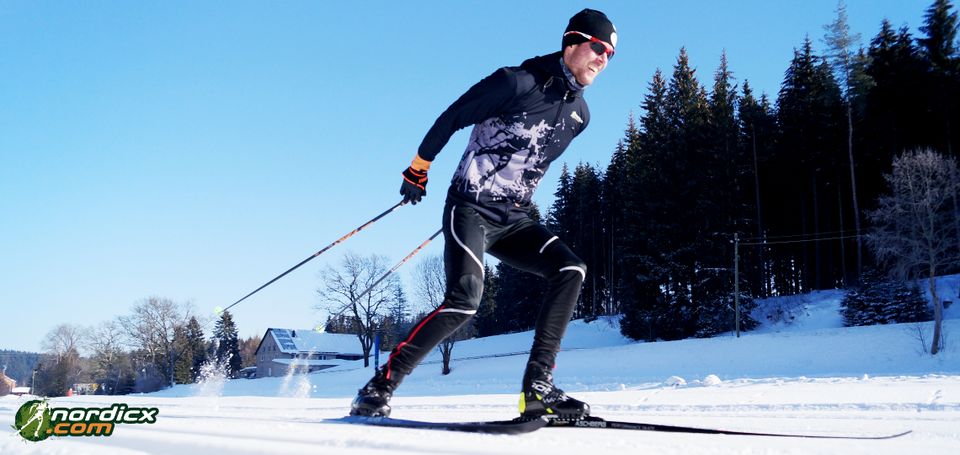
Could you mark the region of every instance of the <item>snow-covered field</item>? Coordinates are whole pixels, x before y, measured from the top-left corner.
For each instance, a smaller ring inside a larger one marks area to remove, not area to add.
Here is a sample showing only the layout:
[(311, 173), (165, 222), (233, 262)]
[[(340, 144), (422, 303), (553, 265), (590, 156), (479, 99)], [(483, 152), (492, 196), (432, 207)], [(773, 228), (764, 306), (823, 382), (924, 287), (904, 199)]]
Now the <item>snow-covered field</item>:
[[(680, 434), (614, 430), (548, 428), (517, 437), (372, 427), (324, 422), (344, 415), (355, 392), (372, 372), (352, 364), (309, 375), (206, 383), (177, 387), (153, 394), (117, 397), (79, 396), (51, 400), (52, 407), (107, 406), (115, 402), (160, 409), (155, 425), (119, 425), (111, 437), (50, 438), (37, 444), (23, 441), (11, 428), (17, 408), (29, 398), (0, 397), (0, 454), (288, 454), (391, 454), (414, 453), (445, 454), (570, 454), (643, 453), (647, 454), (756, 453), (929, 454), (960, 453), (960, 312), (960, 304), (947, 309), (944, 327), (948, 348), (936, 356), (924, 353), (917, 332), (925, 330), (929, 340), (931, 324), (842, 328), (837, 310), (840, 292), (823, 292), (805, 296), (763, 302), (761, 315), (779, 307), (791, 322), (765, 322), (761, 328), (745, 335), (658, 343), (633, 343), (621, 336), (613, 320), (572, 323), (555, 371), (557, 384), (592, 405), (593, 414), (611, 419), (753, 431), (877, 435), (912, 430), (906, 437), (876, 441), (826, 440)], [(436, 357), (428, 359), (399, 389), (393, 401), (395, 417), (438, 421), (499, 420), (515, 416), (520, 375), (532, 334), (524, 333), (462, 342), (454, 348), (453, 374), (442, 377)], [(946, 296), (957, 296), (957, 279), (942, 281)]]

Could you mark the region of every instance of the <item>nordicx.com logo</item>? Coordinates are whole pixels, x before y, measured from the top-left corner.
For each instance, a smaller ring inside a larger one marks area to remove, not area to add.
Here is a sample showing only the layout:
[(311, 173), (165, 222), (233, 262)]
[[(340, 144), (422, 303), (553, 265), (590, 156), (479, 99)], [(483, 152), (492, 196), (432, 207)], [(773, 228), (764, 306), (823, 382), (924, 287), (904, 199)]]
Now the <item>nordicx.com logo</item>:
[(14, 428), (25, 440), (37, 442), (52, 436), (111, 436), (117, 424), (154, 424), (159, 411), (157, 408), (130, 407), (125, 404), (115, 403), (107, 408), (52, 408), (46, 400), (32, 400), (23, 404), (16, 414)]

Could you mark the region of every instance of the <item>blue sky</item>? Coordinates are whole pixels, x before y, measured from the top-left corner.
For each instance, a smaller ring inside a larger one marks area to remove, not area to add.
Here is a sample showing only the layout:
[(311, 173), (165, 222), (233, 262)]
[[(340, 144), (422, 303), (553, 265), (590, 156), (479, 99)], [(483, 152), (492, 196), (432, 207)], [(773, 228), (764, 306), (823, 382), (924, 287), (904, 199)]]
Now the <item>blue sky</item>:
[[(685, 46), (702, 83), (709, 86), (724, 49), (735, 77), (774, 98), (793, 51), (809, 35), (820, 51), (824, 25), (834, 20), (836, 1), (597, 1), (249, 2), (5, 1), (0, 13), (0, 349), (39, 350), (44, 335), (59, 322), (93, 325), (127, 313), (134, 303), (153, 295), (192, 303), (195, 313), (206, 318), (398, 201), (400, 177), (436, 116), (468, 87), (497, 68), (558, 50), (568, 17), (587, 6), (605, 11), (618, 27), (620, 40), (615, 59), (586, 92), (593, 121), (544, 179), (535, 199), (544, 209), (551, 203), (561, 163), (588, 162), (605, 168), (631, 113), (637, 113), (648, 83), (657, 67), (669, 75), (680, 48)], [(343, 253), (384, 254), (394, 264), (439, 227), (444, 191), (467, 140), (468, 129), (456, 134), (432, 166), (425, 203), (406, 207), (233, 308), (241, 336), (260, 334), (268, 327), (313, 327), (326, 317), (314, 310), (320, 270), (341, 260)], [(915, 36), (931, 0), (847, 1), (851, 25), (866, 45), (886, 17), (896, 26), (909, 25)], [(440, 254), (441, 239), (420, 254)], [(400, 272), (408, 282), (415, 261)]]

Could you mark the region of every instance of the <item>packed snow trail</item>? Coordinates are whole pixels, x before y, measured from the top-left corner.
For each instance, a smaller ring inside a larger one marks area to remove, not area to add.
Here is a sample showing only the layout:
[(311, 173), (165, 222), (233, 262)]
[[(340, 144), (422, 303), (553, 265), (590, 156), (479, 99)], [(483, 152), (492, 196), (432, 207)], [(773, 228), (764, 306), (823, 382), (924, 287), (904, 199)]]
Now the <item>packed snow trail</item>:
[[(544, 428), (525, 435), (503, 436), (323, 423), (324, 419), (338, 419), (347, 414), (351, 398), (372, 373), (358, 364), (291, 378), (242, 379), (175, 387), (148, 395), (63, 397), (50, 400), (51, 407), (108, 406), (116, 402), (159, 409), (156, 425), (119, 425), (111, 437), (52, 437), (34, 444), (23, 440), (11, 429), (17, 409), (31, 397), (0, 397), (0, 454), (117, 454), (391, 454), (522, 454), (581, 455), (588, 453), (722, 454), (727, 453), (960, 454), (960, 343), (950, 343), (949, 333), (960, 333), (960, 304), (945, 310), (944, 332), (948, 335), (947, 347), (935, 357), (925, 353), (917, 338), (917, 330), (929, 330), (929, 323), (849, 328), (841, 328), (836, 310), (838, 292), (800, 298), (791, 304), (798, 317), (794, 323), (768, 324), (739, 338), (730, 336), (655, 343), (633, 343), (623, 338), (614, 320), (571, 323), (556, 369), (558, 386), (591, 404), (594, 415), (613, 420), (761, 432), (883, 435), (912, 429), (913, 433), (897, 439), (874, 441), (797, 439), (564, 428)], [(459, 342), (454, 351), (453, 374), (441, 376), (437, 365), (425, 364), (409, 376), (392, 400), (394, 418), (443, 422), (511, 419), (517, 415), (518, 383), (526, 356), (518, 351), (530, 345), (530, 332)]]
[[(0, 454), (207, 454), (216, 452), (243, 454), (336, 453), (351, 454), (435, 453), (454, 454), (511, 454), (548, 453), (556, 454), (611, 453), (705, 454), (710, 453), (840, 453), (849, 454), (958, 453), (960, 446), (960, 376), (911, 377), (780, 379), (749, 381), (729, 381), (713, 386), (668, 387), (662, 386), (612, 392), (585, 392), (577, 394), (593, 404), (594, 413), (609, 419), (751, 431), (876, 435), (912, 429), (912, 434), (892, 440), (866, 441), (788, 439), (742, 436), (670, 434), (612, 430), (586, 431), (581, 429), (545, 428), (525, 435), (501, 436), (321, 423), (325, 419), (341, 418), (348, 408), (350, 398), (208, 397), (163, 398), (149, 395), (118, 397), (132, 406), (159, 407), (158, 424), (118, 426), (112, 437), (52, 438), (36, 443), (23, 442), (9, 426), (22, 399), (0, 398)], [(396, 397), (393, 415), (399, 418), (436, 421), (496, 420), (513, 417), (516, 413), (513, 394)], [(116, 397), (73, 397), (51, 400), (52, 407), (107, 406)]]

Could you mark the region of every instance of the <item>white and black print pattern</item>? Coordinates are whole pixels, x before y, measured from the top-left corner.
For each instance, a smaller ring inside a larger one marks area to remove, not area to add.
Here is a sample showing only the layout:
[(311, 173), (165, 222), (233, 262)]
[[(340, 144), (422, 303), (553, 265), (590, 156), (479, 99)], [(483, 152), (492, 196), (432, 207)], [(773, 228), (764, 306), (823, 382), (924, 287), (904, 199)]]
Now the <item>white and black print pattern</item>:
[(541, 119), (539, 123), (528, 127), (519, 121), (506, 125), (501, 118), (492, 118), (475, 126), (463, 158), (453, 179), (453, 183), (461, 194), (469, 194), (475, 202), (479, 202), (481, 194), (492, 200), (506, 200), (520, 202), (529, 200), (545, 171), (545, 154), (541, 151), (554, 128)]

